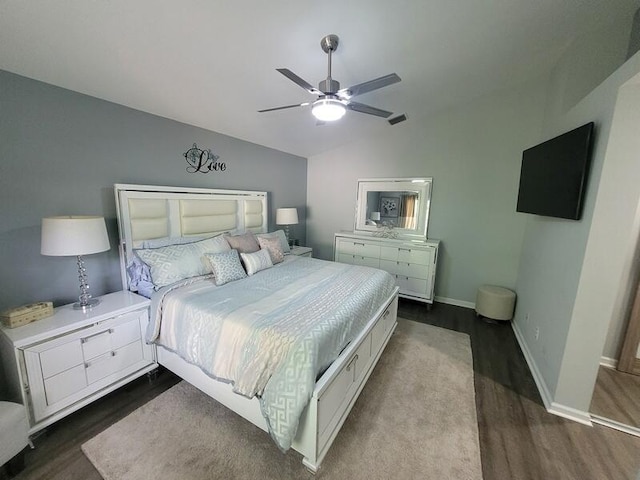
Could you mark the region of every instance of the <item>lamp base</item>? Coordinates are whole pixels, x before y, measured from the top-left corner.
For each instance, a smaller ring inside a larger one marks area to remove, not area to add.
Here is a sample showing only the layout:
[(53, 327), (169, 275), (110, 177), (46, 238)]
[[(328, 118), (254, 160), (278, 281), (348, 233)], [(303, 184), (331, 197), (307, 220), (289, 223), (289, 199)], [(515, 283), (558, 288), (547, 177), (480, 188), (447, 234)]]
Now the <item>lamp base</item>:
[(77, 302), (73, 304), (73, 309), (78, 310), (84, 310), (89, 309), (99, 304), (100, 303), (100, 299), (96, 298), (91, 298), (86, 301), (87, 302), (81, 303), (82, 302)]

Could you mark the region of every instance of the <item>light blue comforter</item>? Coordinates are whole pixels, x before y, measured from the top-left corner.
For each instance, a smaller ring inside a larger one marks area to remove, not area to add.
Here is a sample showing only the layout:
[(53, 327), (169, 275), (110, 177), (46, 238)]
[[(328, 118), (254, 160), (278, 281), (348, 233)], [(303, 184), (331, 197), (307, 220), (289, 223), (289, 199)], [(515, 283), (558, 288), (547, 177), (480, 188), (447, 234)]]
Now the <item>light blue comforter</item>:
[(165, 287), (153, 296), (151, 321), (146, 339), (175, 352), (188, 362), (196, 365), (213, 378), (231, 383), (235, 392), (248, 397), (258, 396), (271, 435), (281, 450), (287, 450), (294, 439), (301, 414), (311, 398), (317, 376), (330, 365), (349, 342), (353, 340), (394, 289), (394, 279), (387, 273), (380, 270), (301, 257), (288, 256), (284, 262), (246, 278), (217, 287), (211, 277), (199, 277)]

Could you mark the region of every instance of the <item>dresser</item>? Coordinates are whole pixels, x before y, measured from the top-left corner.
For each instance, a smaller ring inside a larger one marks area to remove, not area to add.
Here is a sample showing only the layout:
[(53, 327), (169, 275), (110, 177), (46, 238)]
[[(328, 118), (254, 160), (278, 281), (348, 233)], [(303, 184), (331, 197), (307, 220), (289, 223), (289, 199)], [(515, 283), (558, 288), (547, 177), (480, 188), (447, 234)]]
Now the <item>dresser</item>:
[(0, 332), (0, 350), (10, 392), (14, 400), (22, 402), (27, 410), (31, 434), (37, 431), (137, 377), (156, 368), (155, 352), (152, 346), (145, 343), (144, 335), (149, 319), (150, 300), (127, 291), (104, 295), (99, 305), (85, 311), (73, 309), (71, 305), (55, 308), (53, 316), (13, 329), (3, 328)]
[(439, 244), (439, 240), (414, 241), (402, 239), (392, 239), (348, 233), (337, 233), (334, 237), (334, 261), (357, 265), (362, 265), (385, 270), (395, 277), (400, 296), (431, 304), (434, 298), (434, 288)]

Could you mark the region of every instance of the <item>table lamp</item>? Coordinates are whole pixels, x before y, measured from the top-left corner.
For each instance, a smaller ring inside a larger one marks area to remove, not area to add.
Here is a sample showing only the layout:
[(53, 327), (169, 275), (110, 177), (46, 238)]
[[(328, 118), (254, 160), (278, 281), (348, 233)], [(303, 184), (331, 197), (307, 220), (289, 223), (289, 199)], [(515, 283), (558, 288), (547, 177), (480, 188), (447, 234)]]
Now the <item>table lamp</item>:
[(285, 225), (285, 233), (287, 241), (290, 246), (292, 243), (289, 232), (289, 225), (293, 225), (298, 224), (298, 214), (296, 208), (278, 208), (276, 211), (276, 225)]
[(49, 256), (76, 256), (80, 286), (79, 301), (73, 305), (73, 309), (85, 309), (90, 308), (100, 303), (100, 299), (92, 299), (88, 291), (87, 275), (82, 256), (107, 251), (110, 247), (104, 218), (97, 216), (61, 216), (57, 217), (42, 218), (41, 254)]

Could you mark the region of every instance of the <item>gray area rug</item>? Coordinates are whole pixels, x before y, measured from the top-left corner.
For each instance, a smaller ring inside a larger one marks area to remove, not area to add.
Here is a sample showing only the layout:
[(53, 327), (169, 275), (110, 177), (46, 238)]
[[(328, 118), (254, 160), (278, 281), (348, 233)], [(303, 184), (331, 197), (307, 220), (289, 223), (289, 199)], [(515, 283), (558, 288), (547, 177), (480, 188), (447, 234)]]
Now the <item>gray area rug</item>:
[[(482, 479), (470, 343), (468, 335), (406, 320), (399, 320), (399, 326), (315, 477), (321, 479)], [(81, 449), (106, 480), (186, 479), (314, 479), (301, 463), (302, 456), (292, 450), (283, 455), (267, 434), (185, 382), (181, 382), (84, 444)]]

